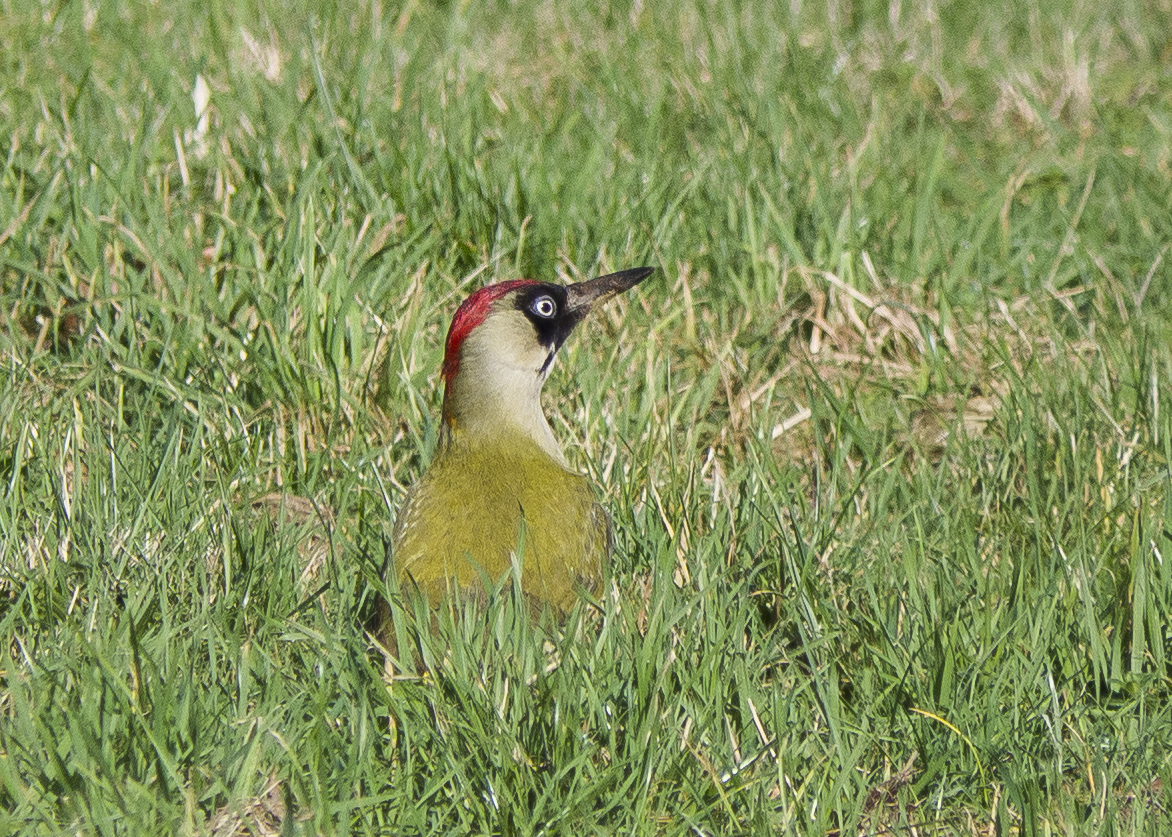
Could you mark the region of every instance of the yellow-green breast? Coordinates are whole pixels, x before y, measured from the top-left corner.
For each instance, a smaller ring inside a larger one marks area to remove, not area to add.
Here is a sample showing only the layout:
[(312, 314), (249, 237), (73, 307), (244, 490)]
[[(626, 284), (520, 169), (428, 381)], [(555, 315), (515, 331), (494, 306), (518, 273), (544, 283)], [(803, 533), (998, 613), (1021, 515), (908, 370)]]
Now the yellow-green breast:
[(522, 590), (535, 606), (547, 604), (560, 613), (570, 608), (582, 589), (597, 593), (609, 547), (609, 521), (585, 476), (570, 471), (529, 439), (511, 438), (492, 443), (456, 441), (442, 447), (426, 473), (414, 487), (396, 520), (393, 542), (393, 561), (402, 589), (417, 586), (434, 603), (451, 591), (483, 593), (482, 571), (494, 583), (510, 570), (514, 560), (522, 561)]

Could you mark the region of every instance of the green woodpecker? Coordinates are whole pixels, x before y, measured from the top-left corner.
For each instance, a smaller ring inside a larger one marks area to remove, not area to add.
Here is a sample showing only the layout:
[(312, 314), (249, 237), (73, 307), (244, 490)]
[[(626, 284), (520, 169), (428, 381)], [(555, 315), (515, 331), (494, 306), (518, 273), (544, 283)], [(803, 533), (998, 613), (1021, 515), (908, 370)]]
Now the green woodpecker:
[(559, 347), (594, 307), (636, 285), (655, 270), (644, 266), (565, 286), (527, 280), (507, 281), (480, 289), (461, 303), (449, 328), (441, 374), (445, 388), (436, 454), (427, 471), (412, 488), (395, 521), (390, 558), (402, 590), (419, 589), (434, 604), (452, 591), (483, 595), (485, 578), (495, 581), (519, 564), (523, 592), (534, 609), (547, 604), (556, 612), (565, 612), (576, 600), (579, 589), (597, 592), (611, 540), (609, 520), (586, 477), (570, 469), (540, 405), (541, 392)]

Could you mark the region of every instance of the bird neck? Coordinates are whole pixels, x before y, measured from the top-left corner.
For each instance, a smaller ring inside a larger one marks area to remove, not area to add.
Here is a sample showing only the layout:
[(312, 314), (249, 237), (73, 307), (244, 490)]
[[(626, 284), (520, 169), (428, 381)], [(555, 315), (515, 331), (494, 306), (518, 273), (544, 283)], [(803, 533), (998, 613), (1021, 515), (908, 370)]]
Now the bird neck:
[(439, 440), (440, 453), (456, 447), (498, 444), (518, 447), (533, 446), (567, 470), (568, 464), (542, 410), (540, 398), (545, 375), (536, 375), (528, 370), (494, 370), (491, 375), (468, 374), (476, 370), (462, 368), (459, 373), (446, 383)]

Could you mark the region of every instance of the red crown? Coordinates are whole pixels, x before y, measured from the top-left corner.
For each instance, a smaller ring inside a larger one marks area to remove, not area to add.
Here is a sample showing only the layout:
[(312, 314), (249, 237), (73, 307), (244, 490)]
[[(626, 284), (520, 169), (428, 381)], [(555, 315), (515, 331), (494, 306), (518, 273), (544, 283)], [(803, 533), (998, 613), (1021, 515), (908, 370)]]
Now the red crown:
[(447, 337), (445, 354), (441, 370), (441, 377), (447, 383), (458, 373), (460, 351), (465, 338), (486, 319), (493, 303), (517, 288), (540, 283), (533, 280), (522, 279), (506, 281), (481, 288), (463, 301), (452, 320)]

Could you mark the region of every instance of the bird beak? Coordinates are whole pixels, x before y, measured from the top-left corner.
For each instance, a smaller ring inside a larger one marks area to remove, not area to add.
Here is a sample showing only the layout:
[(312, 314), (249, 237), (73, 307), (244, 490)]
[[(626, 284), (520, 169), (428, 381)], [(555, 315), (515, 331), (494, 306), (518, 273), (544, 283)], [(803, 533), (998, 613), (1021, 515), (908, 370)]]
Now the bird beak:
[(593, 308), (605, 302), (618, 294), (626, 291), (638, 284), (656, 269), (652, 267), (640, 267), (609, 274), (584, 282), (567, 285), (567, 308), (583, 317)]

